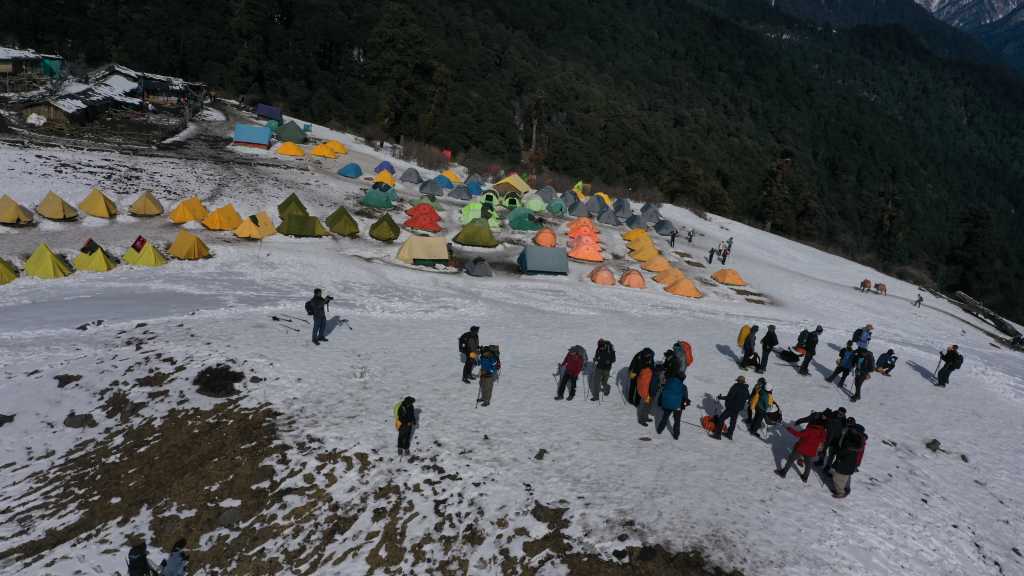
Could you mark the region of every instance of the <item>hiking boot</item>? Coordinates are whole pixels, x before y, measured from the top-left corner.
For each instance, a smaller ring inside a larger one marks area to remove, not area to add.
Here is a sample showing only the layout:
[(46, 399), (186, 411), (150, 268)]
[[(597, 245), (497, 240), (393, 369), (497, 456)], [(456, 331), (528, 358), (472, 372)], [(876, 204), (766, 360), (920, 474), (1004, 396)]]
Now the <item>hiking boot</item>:
[(723, 436), (730, 440), (733, 440), (733, 434), (731, 431), (727, 433), (723, 433)]
[(809, 474), (808, 472), (808, 474), (804, 474), (800, 475), (800, 478), (803, 483), (807, 483), (808, 482)]
[(326, 338), (320, 338), (320, 342), (328, 342), (328, 339)]
[(762, 437), (761, 436), (758, 431), (752, 430), (748, 430), (749, 434), (760, 439)]
[(463, 380), (462, 378), (462, 382), (465, 383), (470, 383), (470, 380), (464, 378)]
[(319, 343), (320, 344), (318, 340), (314, 340), (312, 341), (315, 345), (319, 346)]
[(566, 400), (568, 401), (572, 401), (574, 398), (574, 394), (570, 394), (567, 398)]
[(846, 497), (848, 495), (844, 494), (841, 494), (833, 492), (832, 494), (833, 498), (838, 499), (842, 499)]
[(562, 395), (559, 395), (555, 397), (554, 400), (562, 400), (564, 399)]
[(788, 472), (778, 469), (777, 469), (773, 472), (781, 478), (785, 478), (787, 473)]
[(859, 395), (855, 395), (850, 397), (850, 401), (853, 402), (857, 402), (860, 398), (860, 396)]
[(489, 402), (482, 402), (481, 405), (482, 407), (486, 407), (489, 406)]
[(601, 399), (596, 396), (595, 396), (589, 400), (592, 402), (596, 402)]

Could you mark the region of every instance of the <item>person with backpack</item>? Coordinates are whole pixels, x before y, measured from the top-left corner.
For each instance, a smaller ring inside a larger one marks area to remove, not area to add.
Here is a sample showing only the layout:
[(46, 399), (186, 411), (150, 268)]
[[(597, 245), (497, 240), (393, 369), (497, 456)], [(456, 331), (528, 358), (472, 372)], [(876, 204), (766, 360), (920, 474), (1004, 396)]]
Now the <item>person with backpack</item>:
[(870, 378), (875, 369), (875, 362), (873, 353), (869, 350), (865, 348), (861, 348), (857, 353), (857, 357), (854, 363), (855, 375), (854, 385), (855, 389), (854, 394), (850, 397), (851, 402), (857, 402), (861, 397), (861, 388), (864, 382)]
[[(644, 366), (637, 375), (637, 419), (639, 424), (646, 427), (649, 423), (656, 386), (656, 366)], [(657, 370), (663, 372), (663, 366)]]
[(913, 306), (919, 308), (920, 308), (923, 303), (924, 299), (922, 295), (918, 293), (917, 299), (913, 302)]
[(824, 330), (819, 324), (813, 332), (807, 332), (803, 343), (804, 355), (804, 359), (798, 372), (802, 375), (809, 375), (809, 366), (816, 353), (816, 348), (818, 344), (820, 335)]
[(893, 369), (895, 368), (898, 358), (895, 354), (893, 349), (890, 349), (878, 357), (876, 361), (876, 371), (886, 376), (890, 376)]
[(744, 370), (751, 366), (758, 367), (761, 361), (757, 356), (756, 352), (757, 334), (759, 327), (755, 325), (750, 327), (750, 329), (742, 343), (742, 351), (743, 357), (739, 363), (739, 367)]
[(575, 395), (578, 376), (583, 370), (585, 362), (583, 358), (574, 346), (568, 350), (567, 354), (559, 366), (561, 373), (556, 395), (555, 400), (562, 400), (565, 396), (566, 387), (568, 386), (568, 395), (567, 400), (571, 401)]
[(608, 383), (611, 369), (616, 360), (615, 350), (613, 345), (609, 340), (603, 339), (599, 339), (597, 343), (597, 347), (594, 354), (594, 369), (591, 380), (591, 400), (595, 401), (599, 400), (601, 394), (608, 395), (610, 391), (610, 387)]
[(707, 259), (708, 265), (712, 264), (716, 253), (716, 250), (713, 246), (709, 251)]
[(815, 462), (815, 466), (819, 466), (823, 467), (823, 471), (827, 473), (832, 466), (839, 443), (846, 428), (846, 423), (847, 419), (845, 407), (840, 407), (836, 411), (826, 410), (823, 418), (826, 431), (826, 439), (818, 460)]
[(414, 429), (418, 423), (418, 419), (416, 413), (415, 400), (412, 396), (407, 396), (398, 404), (394, 407), (395, 421), (395, 426), (398, 433), (398, 452), (399, 456), (410, 454), (410, 450), (411, 440)]
[(855, 419), (851, 417), (847, 421), (846, 427), (837, 448), (831, 474), (833, 484), (832, 489), (833, 497), (839, 499), (847, 497), (850, 493), (850, 477), (858, 470), (863, 458), (866, 446), (867, 436), (862, 426), (856, 423)]
[[(732, 440), (733, 434), (735, 430), (737, 418), (748, 402), (750, 393), (744, 376), (738, 376), (735, 382), (730, 388), (726, 395), (719, 395), (717, 398), (725, 401), (725, 410), (717, 416), (715, 424), (715, 433), (711, 436), (716, 439), (721, 439), (723, 435)], [(723, 434), (724, 424), (727, 419), (730, 420), (728, 432)]]
[(804, 472), (800, 474), (801, 480), (806, 483), (811, 472), (812, 466), (812, 459), (816, 457), (827, 436), (827, 432), (825, 427), (824, 418), (820, 417), (809, 423), (803, 431), (793, 427), (787, 427), (788, 431), (799, 439), (789, 455), (783, 468), (774, 470), (776, 474), (783, 478), (787, 475), (789, 469), (798, 459), (803, 466)]
[(127, 572), (128, 576), (157, 576), (158, 572), (157, 568), (152, 564), (148, 558), (148, 550), (145, 542), (140, 542), (131, 546), (128, 553), (127, 562)]
[(161, 563), (161, 568), (160, 576), (185, 576), (189, 558), (187, 554), (184, 550), (186, 546), (186, 539), (180, 539), (174, 543), (171, 552), (165, 560)]
[(461, 356), (464, 363), (462, 377), (463, 383), (469, 383), (471, 379), (474, 379), (473, 372), (479, 352), (479, 326), (471, 326), (469, 330), (461, 335), (458, 342)]
[(836, 367), (831, 375), (824, 379), (831, 384), (838, 376), (840, 378), (837, 384), (840, 388), (844, 387), (845, 380), (853, 369), (857, 351), (853, 350), (854, 341), (848, 341), (845, 348), (841, 349), (838, 354), (836, 362)]
[(687, 236), (688, 242), (692, 245), (693, 241), (695, 234), (695, 230), (691, 229), (688, 233)]
[(493, 388), (498, 372), (501, 367), (500, 360), (495, 346), (486, 346), (482, 348), (480, 360), (479, 392), (478, 401), (481, 406), (485, 407), (489, 406), (493, 392)]
[(748, 430), (751, 435), (760, 438), (760, 429), (765, 420), (765, 416), (772, 408), (775, 404), (772, 387), (763, 377), (758, 379), (750, 398), (749, 404), (750, 416)]
[(313, 327), (312, 342), (316, 345), (328, 341), (324, 336), (324, 332), (326, 328), (326, 312), (329, 308), (329, 303), (334, 299), (331, 296), (323, 297), (321, 288), (315, 288), (313, 298), (306, 302), (305, 307), (307, 314), (313, 316)]
[(678, 235), (678, 233), (676, 230), (672, 230), (672, 231), (669, 236), (669, 243), (670, 247), (675, 247), (675, 242)]
[(687, 386), (685, 384), (685, 376), (677, 372), (669, 375), (666, 371), (664, 383), (659, 396), (659, 405), (662, 410), (662, 415), (656, 426), (657, 433), (661, 434), (668, 424), (670, 414), (674, 420), (671, 432), (674, 439), (678, 440), (680, 432), (681, 413), (690, 403)]
[(760, 358), (760, 362), (756, 370), (757, 374), (764, 374), (766, 371), (768, 360), (771, 353), (778, 344), (779, 342), (778, 338), (776, 334), (774, 325), (769, 325), (765, 334), (761, 339), (761, 347), (762, 353)]
[(852, 339), (859, 349), (866, 349), (869, 347), (873, 334), (873, 325), (867, 324), (866, 326), (857, 329), (853, 334)]
[(653, 369), (654, 365), (654, 353), (652, 349), (648, 348), (644, 348), (632, 358), (629, 368), (629, 388), (627, 396), (627, 401), (634, 406), (638, 406), (639, 402), (639, 395), (637, 391), (637, 382), (638, 376), (643, 368), (648, 367)]
[(943, 387), (947, 386), (950, 374), (961, 367), (963, 362), (963, 357), (958, 351), (958, 346), (954, 344), (949, 347), (945, 353), (940, 354), (940, 359), (943, 364), (937, 375), (937, 385)]

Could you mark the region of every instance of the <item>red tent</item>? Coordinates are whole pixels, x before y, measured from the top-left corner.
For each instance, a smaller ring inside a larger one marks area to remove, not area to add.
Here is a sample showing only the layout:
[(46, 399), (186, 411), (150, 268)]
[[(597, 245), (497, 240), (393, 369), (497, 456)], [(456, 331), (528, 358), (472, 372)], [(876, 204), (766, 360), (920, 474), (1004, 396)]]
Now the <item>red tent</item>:
[(439, 223), (441, 218), (434, 208), (427, 203), (423, 203), (406, 210), (409, 217), (404, 224), (406, 228), (426, 231), (431, 232), (440, 232), (442, 228)]

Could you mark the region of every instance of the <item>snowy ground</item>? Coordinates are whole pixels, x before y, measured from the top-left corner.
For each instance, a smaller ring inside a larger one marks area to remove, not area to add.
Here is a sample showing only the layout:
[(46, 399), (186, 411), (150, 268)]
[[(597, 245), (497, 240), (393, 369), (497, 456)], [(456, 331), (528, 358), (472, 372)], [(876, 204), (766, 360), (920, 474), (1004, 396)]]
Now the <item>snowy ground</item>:
[[(1020, 451), (1024, 356), (999, 347), (957, 308), (928, 296), (923, 309), (910, 307), (917, 288), (839, 258), (718, 217), (705, 221), (682, 209), (664, 207), (663, 215), (700, 233), (694, 244), (677, 244), (696, 261), (720, 240), (735, 236), (734, 266), (770, 304), (756, 304), (731, 289), (698, 283), (708, 296), (694, 301), (667, 295), (652, 281), (646, 290), (594, 286), (585, 279), (590, 267), (573, 263), (568, 278), (520, 277), (509, 269), (526, 235), (502, 232), (503, 248), (483, 252), (499, 264), (494, 279), (422, 272), (390, 264), (397, 247), (366, 239), (369, 220), (360, 216), (363, 238), (307, 240), (276, 236), (258, 244), (199, 229), (216, 257), (196, 263), (174, 261), (159, 270), (123, 266), (106, 274), (79, 273), (59, 281), (21, 279), (0, 288), (0, 413), (17, 415), (0, 430), (0, 574), (110, 574), (122, 569), (127, 534), (156, 534), (165, 550), (174, 539), (153, 527), (159, 517), (177, 517), (188, 532), (189, 514), (156, 499), (141, 510), (30, 555), (10, 554), (83, 516), (82, 509), (46, 515), (29, 509), (53, 496), (25, 478), (59, 464), (72, 446), (143, 422), (160, 423), (172, 409), (212, 409), (219, 401), (196, 395), (190, 379), (204, 366), (226, 361), (262, 381), (241, 383), (243, 407), (268, 404), (290, 422), (278, 432), (290, 459), (271, 463), (297, 495), (281, 496), (275, 515), (244, 515), (241, 527), (212, 530), (193, 549), (249, 546), (246, 530), (264, 522), (288, 524), (309, 504), (315, 511), (297, 531), (264, 541), (250, 554), (281, 559), (285, 573), (441, 573), (446, 557), (465, 560), (453, 573), (567, 572), (559, 552), (536, 547), (553, 524), (539, 521), (534, 504), (567, 509), (562, 532), (574, 551), (607, 558), (628, 546), (657, 543), (673, 550), (701, 549), (716, 565), (750, 574), (939, 575), (1024, 573), (1019, 535), (1024, 528)], [(196, 193), (212, 208), (231, 200), (242, 215), (274, 207), (293, 191), (321, 218), (341, 203), (353, 208), (363, 185), (334, 175), (342, 164), (356, 160), (368, 173), (381, 158), (346, 135), (352, 154), (334, 161), (276, 159), (272, 153), (238, 154), (238, 164), (0, 144), (4, 191), (31, 208), (51, 189), (76, 203), (97, 184), (125, 208), (140, 190), (152, 190), (167, 206)], [(780, 427), (765, 442), (741, 433), (733, 441), (709, 439), (695, 424), (736, 376), (735, 335), (743, 323), (774, 324), (786, 346), (801, 328), (822, 324), (825, 330), (811, 378), (773, 358), (767, 374), (788, 421), (826, 407), (846, 406), (871, 435), (865, 460), (847, 500), (835, 501), (815, 474), (807, 485), (770, 473), (793, 441)], [(687, 378), (691, 400), (680, 440), (640, 427), (616, 390), (601, 402), (554, 402), (554, 368), (572, 343), (592, 349), (599, 337), (614, 341), (621, 369), (645, 345), (659, 353), (680, 337), (694, 344), (696, 360)], [(146, 220), (123, 216), (112, 222), (94, 220), (0, 230), (0, 256), (22, 263), (39, 241), (70, 256), (90, 236), (119, 256), (138, 234), (169, 243), (177, 229), (165, 219)], [(838, 347), (861, 325), (875, 324), (874, 351), (896, 348), (901, 360), (893, 376), (868, 380), (862, 401), (852, 405), (842, 391), (824, 382)], [(504, 367), (492, 407), (474, 408), (476, 387), (461, 383), (455, 340), (470, 324), (480, 324), (483, 343), (500, 343)], [(101, 409), (112, 379), (135, 379), (157, 352), (181, 367), (155, 397), (150, 387), (120, 385), (132, 401), (148, 402), (127, 425)], [(392, 405), (412, 394), (423, 413), (412, 451), (423, 459), (410, 463), (395, 459)], [(335, 296), (330, 343), (312, 346), (301, 306), (315, 286)], [(948, 389), (937, 388), (928, 380), (939, 351), (955, 341), (967, 359)], [(617, 270), (630, 265), (617, 229), (603, 227), (602, 238)], [(260, 506), (213, 487), (207, 500), (210, 507)], [(100, 427), (74, 430), (61, 424), (70, 411), (93, 414)], [(852, 287), (865, 277), (887, 282), (890, 296), (861, 294)], [(297, 545), (322, 540), (319, 559), (295, 558)], [(370, 463), (366, 467), (331, 464), (330, 452)], [(446, 212), (446, 235), (456, 233), (454, 203)], [(681, 266), (697, 280), (719, 269)], [(58, 388), (55, 375), (82, 375), (81, 381)], [(337, 515), (350, 520), (327, 537), (327, 527)], [(940, 439), (944, 453), (924, 448), (931, 438)]]

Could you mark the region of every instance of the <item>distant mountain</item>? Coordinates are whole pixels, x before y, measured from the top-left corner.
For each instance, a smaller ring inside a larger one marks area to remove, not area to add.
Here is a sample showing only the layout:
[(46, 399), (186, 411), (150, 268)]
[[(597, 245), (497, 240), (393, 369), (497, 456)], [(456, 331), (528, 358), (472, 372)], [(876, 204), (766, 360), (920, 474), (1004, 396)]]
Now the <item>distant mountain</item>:
[(995, 22), (1003, 18), (1018, 8), (1024, 5), (1024, 0), (917, 0), (918, 4), (930, 11), (935, 17), (951, 25), (970, 31)]
[(991, 51), (1001, 56), (1010, 65), (1020, 71), (1024, 72), (1024, 1), (1020, 1), (1021, 5), (1009, 14), (998, 20), (972, 31)]

